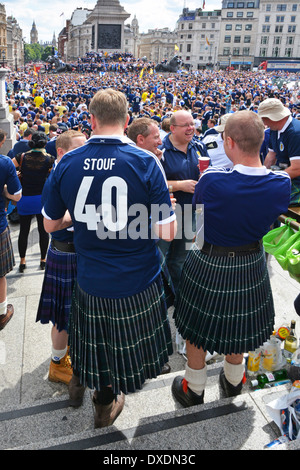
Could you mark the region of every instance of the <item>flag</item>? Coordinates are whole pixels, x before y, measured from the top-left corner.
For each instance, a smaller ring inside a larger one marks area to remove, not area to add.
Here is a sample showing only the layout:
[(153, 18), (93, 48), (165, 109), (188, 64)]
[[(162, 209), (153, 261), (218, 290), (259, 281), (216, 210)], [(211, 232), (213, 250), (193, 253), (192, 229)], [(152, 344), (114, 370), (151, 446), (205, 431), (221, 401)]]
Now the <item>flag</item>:
[(175, 47), (175, 51), (179, 51), (179, 48), (176, 44)]
[(202, 9), (205, 9), (205, 0), (203, 0), (203, 4)]
[(211, 46), (210, 45), (210, 44), (207, 37), (206, 36), (206, 41), (207, 45)]
[(60, 17), (64, 15), (64, 12), (60, 14)]
[(140, 77), (140, 80), (143, 76), (144, 70), (144, 67), (141, 71), (139, 79)]

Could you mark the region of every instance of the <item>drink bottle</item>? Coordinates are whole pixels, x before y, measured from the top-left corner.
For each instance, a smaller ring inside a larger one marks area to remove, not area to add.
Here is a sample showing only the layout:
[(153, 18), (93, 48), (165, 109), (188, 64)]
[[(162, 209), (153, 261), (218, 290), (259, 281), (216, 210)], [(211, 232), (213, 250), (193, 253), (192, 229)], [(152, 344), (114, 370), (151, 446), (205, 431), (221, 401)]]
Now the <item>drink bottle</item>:
[(283, 353), (284, 356), (288, 362), (291, 362), (294, 353), (296, 352), (297, 348), (297, 339), (295, 331), (295, 321), (293, 320), (292, 319), (290, 333), (286, 338), (284, 342), (284, 346)]
[(260, 388), (264, 388), (265, 385), (270, 383), (273, 382), (284, 380), (288, 377), (287, 370), (285, 369), (275, 371), (271, 372), (267, 372), (263, 374), (259, 374), (255, 379), (251, 381), (251, 385), (254, 387), (258, 386)]

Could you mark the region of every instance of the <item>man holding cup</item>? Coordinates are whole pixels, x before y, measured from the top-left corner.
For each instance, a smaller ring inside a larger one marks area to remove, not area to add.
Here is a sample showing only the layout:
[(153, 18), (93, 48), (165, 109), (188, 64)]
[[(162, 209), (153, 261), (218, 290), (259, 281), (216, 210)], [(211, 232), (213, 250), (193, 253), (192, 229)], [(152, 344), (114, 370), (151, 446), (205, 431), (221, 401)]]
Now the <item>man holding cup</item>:
[(172, 278), (173, 284), (176, 292), (178, 286), (184, 261), (195, 234), (195, 213), (192, 209), (192, 201), (195, 187), (198, 181), (200, 175), (199, 168), (199, 157), (209, 157), (205, 145), (199, 142), (194, 139), (195, 128), (193, 118), (190, 112), (181, 110), (173, 114), (170, 119), (170, 133), (164, 138), (162, 147), (163, 155), (161, 161), (167, 177), (169, 188), (172, 187), (172, 191), (176, 200), (176, 212), (178, 224), (178, 229), (176, 238), (171, 242), (159, 241), (159, 246), (166, 258), (168, 269)]

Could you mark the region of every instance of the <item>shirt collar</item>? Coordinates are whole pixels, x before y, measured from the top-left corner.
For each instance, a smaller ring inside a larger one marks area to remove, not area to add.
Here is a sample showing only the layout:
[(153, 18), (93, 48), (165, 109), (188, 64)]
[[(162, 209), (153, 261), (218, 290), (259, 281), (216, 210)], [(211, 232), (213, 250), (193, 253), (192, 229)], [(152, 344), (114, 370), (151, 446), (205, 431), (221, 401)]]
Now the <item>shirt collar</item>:
[(233, 170), (235, 170), (242, 174), (252, 176), (260, 176), (268, 174), (269, 172), (265, 166), (259, 167), (251, 167), (245, 166), (241, 164), (236, 164), (233, 168)]
[(289, 116), (289, 117), (282, 129), (278, 131), (278, 139), (280, 136), (280, 134), (284, 132), (290, 124), (291, 123), (293, 118), (291, 117), (293, 116)]
[(124, 143), (128, 143), (132, 144), (134, 142), (126, 136), (122, 135), (94, 135), (88, 139), (86, 143), (113, 143), (117, 141), (117, 142)]

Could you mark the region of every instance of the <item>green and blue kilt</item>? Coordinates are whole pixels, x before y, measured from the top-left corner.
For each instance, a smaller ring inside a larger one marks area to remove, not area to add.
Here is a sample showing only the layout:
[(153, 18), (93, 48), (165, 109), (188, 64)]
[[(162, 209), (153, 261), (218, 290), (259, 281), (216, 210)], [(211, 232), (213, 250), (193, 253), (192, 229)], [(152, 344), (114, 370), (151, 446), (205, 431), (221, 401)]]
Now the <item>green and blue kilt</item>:
[(273, 331), (275, 313), (271, 288), (264, 251), (243, 256), (228, 257), (212, 256), (202, 253), (195, 244), (188, 254), (183, 269), (179, 291), (174, 312), (175, 325), (183, 338), (198, 347), (208, 351), (215, 351), (220, 354), (243, 353), (253, 350), (260, 346), (269, 338)]
[(3, 277), (11, 271), (15, 265), (15, 261), (14, 254), (10, 234), (10, 230), (8, 225), (5, 230), (0, 234), (0, 277)]
[(171, 334), (161, 276), (160, 276), (145, 290), (130, 297), (117, 299), (103, 298), (92, 296), (86, 293), (75, 282), (69, 326), (69, 336), (70, 352), (73, 369), (79, 377), (81, 384), (86, 385), (92, 389), (100, 390), (104, 387), (111, 385), (114, 393), (118, 395), (121, 391), (125, 394), (141, 389), (146, 379), (154, 378), (161, 373), (161, 369), (168, 360), (169, 355), (173, 353)]
[(51, 322), (58, 327), (56, 328), (60, 331), (68, 329), (69, 317), (71, 307), (73, 290), (77, 274), (77, 257), (76, 253), (70, 253), (56, 250), (50, 243), (47, 255), (44, 277), (37, 314), (36, 322), (40, 321), (43, 325)]

